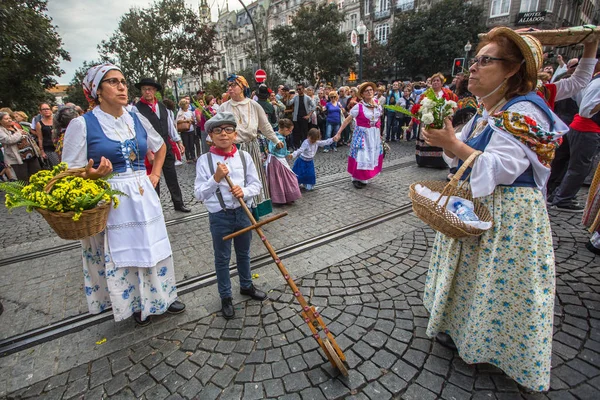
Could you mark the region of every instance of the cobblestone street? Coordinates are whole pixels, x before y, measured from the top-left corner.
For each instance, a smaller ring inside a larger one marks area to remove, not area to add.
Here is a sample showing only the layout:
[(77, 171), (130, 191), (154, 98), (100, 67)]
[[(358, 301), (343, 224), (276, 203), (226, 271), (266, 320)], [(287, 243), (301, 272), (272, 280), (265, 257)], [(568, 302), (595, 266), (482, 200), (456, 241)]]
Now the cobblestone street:
[[(296, 399), (479, 399), (600, 399), (600, 258), (584, 249), (589, 236), (580, 224), (581, 215), (550, 210), (556, 260), (556, 295), (551, 390), (546, 393), (529, 393), (496, 367), (487, 364), (467, 365), (458, 354), (439, 345), (425, 334), (429, 314), (421, 302), (434, 232), (411, 213), (283, 260), (307, 301), (317, 308), (345, 354), (350, 372), (345, 378), (332, 367), (299, 314), (301, 308), (274, 265), (258, 270), (257, 286), (269, 290), (269, 299), (262, 303), (239, 296), (234, 286), (235, 319), (227, 321), (222, 317), (215, 286), (208, 286), (182, 296), (189, 309), (182, 315), (158, 317), (147, 327), (138, 327), (131, 321), (116, 323), (109, 321), (0, 358), (0, 397), (12, 399), (38, 398), (51, 399), (254, 399), (273, 398)], [(289, 212), (288, 216), (265, 227), (266, 236), (279, 248), (407, 204), (407, 186), (418, 179), (444, 179), (447, 172), (403, 165), (414, 160), (412, 143), (392, 143), (392, 152), (384, 167), (389, 168), (364, 191), (356, 191), (348, 185), (344, 151), (317, 155), (317, 190), (302, 197), (294, 206), (274, 210)], [(6, 313), (0, 317), (2, 338), (86, 311), (78, 249), (39, 260), (1, 266), (6, 277), (0, 287), (0, 296), (5, 304), (7, 296), (21, 296), (22, 309), (8, 301)], [(206, 219), (168, 227), (178, 266), (178, 280), (199, 274), (198, 264), (213, 265)], [(36, 250), (62, 244), (35, 214), (13, 213), (8, 216), (3, 208), (0, 214), (12, 230), (0, 237), (4, 258), (15, 256), (28, 247)], [(52, 317), (28, 315), (27, 307), (39, 303), (44, 291), (59, 291), (62, 303), (47, 305), (57, 312)], [(187, 165), (179, 169), (183, 192), (190, 194), (193, 187), (193, 169)], [(162, 197), (166, 220), (182, 216), (172, 211), (164, 189)], [(266, 253), (255, 235), (252, 256)], [(203, 205), (190, 201), (194, 214), (205, 211)], [(28, 322), (11, 319), (26, 314)]]

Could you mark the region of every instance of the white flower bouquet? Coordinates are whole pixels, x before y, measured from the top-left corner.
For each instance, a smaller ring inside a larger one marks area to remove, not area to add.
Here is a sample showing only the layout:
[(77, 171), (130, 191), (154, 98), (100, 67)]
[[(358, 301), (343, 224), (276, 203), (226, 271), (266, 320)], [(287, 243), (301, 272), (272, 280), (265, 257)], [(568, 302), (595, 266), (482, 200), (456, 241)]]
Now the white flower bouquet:
[(422, 122), (426, 128), (440, 129), (444, 127), (444, 119), (453, 116), (454, 110), (457, 106), (456, 102), (452, 100), (448, 94), (444, 92), (441, 98), (438, 99), (432, 88), (428, 88), (423, 94), (423, 97), (420, 103), (415, 105), (409, 110), (397, 105), (386, 105), (385, 108), (402, 113)]

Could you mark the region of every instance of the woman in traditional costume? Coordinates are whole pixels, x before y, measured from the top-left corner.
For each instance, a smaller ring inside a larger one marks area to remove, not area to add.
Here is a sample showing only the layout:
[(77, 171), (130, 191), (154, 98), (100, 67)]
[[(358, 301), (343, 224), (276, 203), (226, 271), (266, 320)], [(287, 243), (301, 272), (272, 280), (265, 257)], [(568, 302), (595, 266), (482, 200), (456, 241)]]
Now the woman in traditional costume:
[(491, 30), (480, 43), (477, 56), (471, 63), (468, 89), (483, 102), (483, 115), (475, 115), (464, 127), (457, 138), (449, 118), (441, 130), (428, 129), (422, 132), (426, 144), (443, 148), (445, 158), (450, 166), (458, 166), (475, 151), (483, 151), (472, 166), (470, 181), (473, 197), (478, 199), (490, 210), (494, 227), (477, 238), (453, 239), (438, 233), (434, 242), (424, 293), (424, 304), (431, 314), (426, 333), (448, 347), (454, 347), (466, 363), (492, 363), (526, 388), (537, 391), (548, 390), (550, 382), (555, 286), (555, 267), (551, 229), (543, 192), (559, 137), (569, 130), (535, 91), (538, 70), (543, 59), (542, 47), (537, 39), (526, 35), (521, 36), (507, 27), (498, 27)]
[(255, 197), (254, 205), (256, 209), (254, 211), (255, 215), (259, 217), (268, 214), (273, 211), (269, 191), (268, 180), (266, 174), (258, 140), (258, 136), (259, 132), (276, 145), (278, 149), (283, 148), (283, 144), (277, 137), (269, 120), (262, 107), (256, 101), (249, 99), (250, 91), (248, 83), (244, 77), (233, 74), (228, 77), (228, 92), (230, 99), (222, 104), (219, 109), (219, 112), (231, 112), (236, 117), (237, 125), (237, 136), (236, 143), (240, 149), (246, 151), (251, 155), (258, 172), (262, 185), (261, 193)]
[(377, 90), (377, 86), (372, 82), (365, 82), (359, 88), (357, 94), (362, 99), (358, 102), (350, 109), (348, 117), (346, 117), (338, 130), (336, 134), (340, 134), (352, 120), (356, 119), (356, 124), (350, 145), (347, 170), (351, 175), (352, 182), (355, 188), (360, 189), (364, 188), (372, 178), (376, 176), (381, 172), (383, 159), (383, 149), (380, 128), (382, 111), (382, 107), (374, 101), (375, 94)]
[[(165, 144), (148, 120), (139, 114), (126, 111), (128, 96), (127, 83), (119, 68), (109, 63), (91, 67), (83, 81), (83, 90), (92, 107), (91, 111), (71, 121), (65, 133), (62, 160), (71, 168), (86, 167), (86, 177), (90, 179), (104, 178), (115, 172), (114, 176), (107, 178), (113, 189), (123, 192), (127, 196), (121, 196), (119, 206), (110, 210), (105, 231), (81, 241), (83, 257), (84, 286), (90, 314), (97, 314), (112, 306), (115, 321), (120, 321), (133, 315), (136, 322), (141, 325), (149, 323), (149, 316), (166, 313), (179, 313), (184, 311), (185, 305), (178, 300), (172, 253), (160, 201), (154, 188), (158, 184), (166, 152)], [(152, 174), (146, 175), (144, 160), (147, 151), (153, 151), (155, 155)]]

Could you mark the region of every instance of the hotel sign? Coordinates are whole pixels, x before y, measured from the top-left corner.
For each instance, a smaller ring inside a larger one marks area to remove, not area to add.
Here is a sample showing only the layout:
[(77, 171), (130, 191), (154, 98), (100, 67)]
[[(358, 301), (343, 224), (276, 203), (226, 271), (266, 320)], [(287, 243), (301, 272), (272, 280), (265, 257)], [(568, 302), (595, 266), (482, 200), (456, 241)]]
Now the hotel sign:
[(538, 24), (544, 21), (547, 13), (546, 11), (537, 11), (533, 12), (519, 13), (516, 19), (515, 25), (533, 25)]

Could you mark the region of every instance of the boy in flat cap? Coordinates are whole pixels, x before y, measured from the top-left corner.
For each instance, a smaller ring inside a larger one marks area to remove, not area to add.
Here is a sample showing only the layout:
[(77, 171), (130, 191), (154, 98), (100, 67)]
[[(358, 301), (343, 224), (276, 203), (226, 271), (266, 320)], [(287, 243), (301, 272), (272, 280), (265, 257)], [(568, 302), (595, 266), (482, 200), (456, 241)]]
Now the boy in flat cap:
[[(234, 143), (237, 136), (235, 115), (228, 112), (220, 112), (206, 122), (205, 129), (214, 144), (209, 151), (197, 160), (194, 196), (204, 203), (209, 213), (210, 230), (212, 235), (219, 294), (222, 302), (222, 312), (225, 319), (232, 319), (235, 314), (232, 302), (232, 294), (229, 267), (231, 252), (231, 240), (223, 241), (223, 237), (251, 225), (250, 221), (241, 206), (238, 199), (244, 199), (248, 207), (252, 207), (253, 198), (260, 192), (262, 185), (251, 156), (246, 152), (237, 149)], [(240, 281), (240, 293), (261, 301), (267, 298), (266, 293), (255, 288), (252, 282), (250, 266), (250, 249), (252, 230), (233, 238), (237, 262), (237, 268)], [(229, 175), (235, 186), (231, 190), (224, 176)]]

